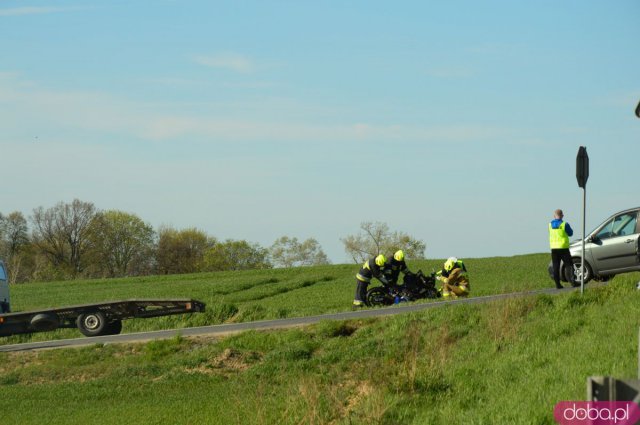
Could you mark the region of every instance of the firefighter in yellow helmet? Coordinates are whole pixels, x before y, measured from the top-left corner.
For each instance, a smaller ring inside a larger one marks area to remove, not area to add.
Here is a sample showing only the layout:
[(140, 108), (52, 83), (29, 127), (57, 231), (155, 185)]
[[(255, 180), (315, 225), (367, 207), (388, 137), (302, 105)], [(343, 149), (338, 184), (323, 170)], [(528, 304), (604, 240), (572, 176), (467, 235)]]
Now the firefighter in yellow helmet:
[(388, 265), (385, 271), (385, 275), (390, 285), (397, 285), (399, 276), (401, 272), (405, 275), (414, 275), (408, 268), (405, 261), (405, 256), (403, 250), (397, 250), (394, 254), (390, 260)]
[(442, 282), (442, 295), (445, 299), (452, 296), (457, 297), (464, 297), (469, 295), (470, 290), (470, 286), (466, 268), (462, 260), (460, 260), (455, 257), (449, 257), (445, 262), (442, 270), (436, 273), (436, 278)]
[(388, 280), (385, 276), (385, 270), (387, 266), (387, 260), (385, 256), (380, 254), (375, 257), (371, 258), (364, 263), (356, 276), (356, 287), (355, 298), (353, 302), (353, 306), (361, 307), (366, 305), (366, 296), (367, 288), (372, 279), (375, 278), (379, 280), (384, 284), (388, 284)]

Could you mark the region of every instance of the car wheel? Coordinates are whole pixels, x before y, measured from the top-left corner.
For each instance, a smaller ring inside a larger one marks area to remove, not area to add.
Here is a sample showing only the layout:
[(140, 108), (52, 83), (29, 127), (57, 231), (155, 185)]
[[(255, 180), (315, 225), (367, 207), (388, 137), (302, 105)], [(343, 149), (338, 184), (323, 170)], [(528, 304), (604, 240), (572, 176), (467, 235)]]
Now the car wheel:
[[(576, 284), (580, 284), (582, 276), (581, 258), (577, 257), (573, 259), (573, 266), (569, 267), (565, 266), (564, 271), (565, 280), (570, 281), (570, 276), (569, 272), (573, 274), (574, 281)], [(590, 281), (593, 277), (593, 273), (591, 268), (588, 262), (585, 262), (584, 273), (584, 282), (586, 283)]]

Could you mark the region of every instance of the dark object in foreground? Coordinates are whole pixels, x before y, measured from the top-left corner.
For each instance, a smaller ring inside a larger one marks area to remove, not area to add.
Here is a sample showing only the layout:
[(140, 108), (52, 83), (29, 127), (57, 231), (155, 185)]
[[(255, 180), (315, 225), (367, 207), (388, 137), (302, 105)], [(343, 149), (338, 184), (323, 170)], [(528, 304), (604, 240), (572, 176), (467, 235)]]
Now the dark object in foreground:
[(378, 286), (367, 290), (366, 303), (370, 306), (379, 306), (390, 305), (397, 301), (412, 301), (425, 298), (437, 298), (441, 296), (435, 285), (436, 278), (434, 272), (427, 276), (420, 270), (415, 274), (409, 275), (405, 275), (403, 281), (403, 285), (397, 286), (388, 285)]
[(636, 403), (640, 402), (640, 380), (636, 379), (622, 379), (606, 376), (593, 376), (587, 378), (587, 400), (596, 401), (632, 401)]

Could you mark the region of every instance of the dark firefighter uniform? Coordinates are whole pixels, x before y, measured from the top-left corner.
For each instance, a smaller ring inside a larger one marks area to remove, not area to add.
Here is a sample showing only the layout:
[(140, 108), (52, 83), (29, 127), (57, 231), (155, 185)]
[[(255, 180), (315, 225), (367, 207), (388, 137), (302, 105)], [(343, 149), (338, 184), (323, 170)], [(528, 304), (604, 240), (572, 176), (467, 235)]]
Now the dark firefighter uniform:
[(401, 272), (406, 275), (410, 275), (413, 274), (408, 268), (404, 259), (404, 254), (402, 250), (398, 250), (391, 259), (388, 264), (385, 270), (385, 275), (389, 283), (395, 285), (398, 283), (398, 279)]
[(386, 257), (381, 254), (366, 261), (362, 266), (356, 277), (356, 288), (355, 297), (353, 303), (354, 306), (364, 306), (366, 303), (366, 296), (367, 288), (373, 277), (376, 278), (384, 284), (388, 283), (385, 273), (387, 262)]

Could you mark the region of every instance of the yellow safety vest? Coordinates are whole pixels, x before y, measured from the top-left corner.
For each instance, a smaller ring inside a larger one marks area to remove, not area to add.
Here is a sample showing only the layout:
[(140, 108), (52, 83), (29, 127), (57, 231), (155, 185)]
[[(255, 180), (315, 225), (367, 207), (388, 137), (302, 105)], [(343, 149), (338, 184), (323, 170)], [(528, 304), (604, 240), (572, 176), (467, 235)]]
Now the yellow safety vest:
[(570, 244), (569, 237), (565, 230), (565, 222), (562, 222), (558, 229), (553, 229), (551, 223), (549, 223), (549, 231), (550, 249), (558, 249), (569, 248)]

